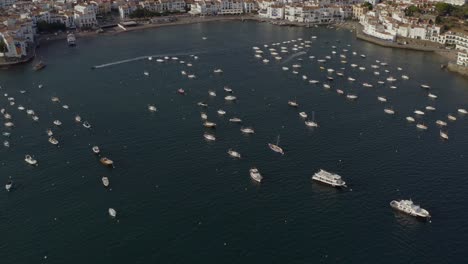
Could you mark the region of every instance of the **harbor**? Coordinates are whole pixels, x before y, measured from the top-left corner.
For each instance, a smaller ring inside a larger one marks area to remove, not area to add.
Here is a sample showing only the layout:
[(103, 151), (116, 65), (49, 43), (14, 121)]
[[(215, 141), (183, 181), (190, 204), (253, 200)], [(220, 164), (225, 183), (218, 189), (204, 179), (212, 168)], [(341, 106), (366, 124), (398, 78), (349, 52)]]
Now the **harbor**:
[[(93, 260), (106, 263), (181, 262), (185, 260), (211, 262), (224, 258), (228, 262), (324, 262), (363, 263), (438, 262), (458, 263), (465, 257), (449, 243), (461, 244), (468, 239), (464, 234), (463, 207), (459, 202), (467, 196), (462, 189), (466, 183), (468, 128), (466, 112), (468, 93), (467, 80), (438, 69), (443, 59), (435, 54), (385, 48), (356, 39), (350, 30), (331, 30), (325, 27), (283, 27), (267, 23), (225, 21), (214, 23), (199, 23), (129, 32), (119, 35), (105, 34), (97, 38), (76, 38), (76, 47), (67, 48), (67, 40), (50, 42), (39, 49), (38, 56), (48, 65), (42, 71), (33, 71), (30, 64), (0, 73), (1, 96), (4, 120), (14, 124), (3, 129), (6, 145), (1, 151), (3, 172), (2, 183), (10, 189), (0, 192), (2, 213), (0, 230), (8, 239), (0, 247), (5, 262), (81, 263), (89, 258), (83, 251), (93, 256)], [(389, 203), (411, 198), (430, 213), (431, 221), (420, 221), (410, 215), (400, 213)], [(321, 170), (320, 175), (333, 179), (339, 189), (311, 178)], [(358, 236), (363, 238), (360, 244), (353, 243)], [(453, 212), (461, 212), (462, 216), (453, 217)], [(441, 131), (448, 135), (449, 139), (442, 138)], [(281, 249), (283, 254), (270, 254)]]

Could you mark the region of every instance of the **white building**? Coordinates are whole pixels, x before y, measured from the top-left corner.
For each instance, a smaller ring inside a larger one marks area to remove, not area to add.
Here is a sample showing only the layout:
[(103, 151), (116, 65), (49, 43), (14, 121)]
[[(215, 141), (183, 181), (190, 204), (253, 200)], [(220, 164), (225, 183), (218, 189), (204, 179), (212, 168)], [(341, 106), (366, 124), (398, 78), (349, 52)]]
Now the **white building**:
[(94, 5), (85, 5), (79, 4), (81, 5), (76, 5), (74, 8), (74, 20), (77, 27), (84, 28), (91, 28), (97, 26), (97, 18), (96, 20), (97, 7)]
[(239, 0), (217, 0), (219, 8), (217, 14), (222, 15), (233, 15), (242, 14), (243, 12), (243, 3)]
[(17, 1), (15, 0), (0, 0), (0, 8), (3, 8), (11, 6)]

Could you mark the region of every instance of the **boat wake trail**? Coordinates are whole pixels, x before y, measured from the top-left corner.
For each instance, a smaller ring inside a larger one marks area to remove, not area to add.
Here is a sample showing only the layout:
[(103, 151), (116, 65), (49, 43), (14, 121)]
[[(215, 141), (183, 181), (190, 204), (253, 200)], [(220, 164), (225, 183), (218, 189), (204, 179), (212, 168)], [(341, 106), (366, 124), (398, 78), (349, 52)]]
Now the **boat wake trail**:
[(156, 58), (162, 58), (166, 56), (184, 56), (200, 54), (200, 52), (195, 53), (179, 53), (165, 54), (161, 54), (142, 56), (133, 58), (117, 61), (99, 65), (92, 66), (92, 69), (98, 69), (113, 66), (117, 65), (131, 62), (135, 61), (148, 59), (149, 57)]
[(302, 51), (297, 53), (296, 53), (292, 55), (286, 59), (284, 60), (282, 64), (288, 63), (288, 62), (297, 57), (300, 56), (307, 54), (306, 52)]

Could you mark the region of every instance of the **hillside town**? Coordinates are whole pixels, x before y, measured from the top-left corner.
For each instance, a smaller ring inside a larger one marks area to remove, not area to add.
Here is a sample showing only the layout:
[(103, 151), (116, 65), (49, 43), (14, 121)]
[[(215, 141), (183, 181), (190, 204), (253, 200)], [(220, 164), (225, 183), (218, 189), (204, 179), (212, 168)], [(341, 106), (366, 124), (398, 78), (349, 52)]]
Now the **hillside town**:
[(134, 25), (144, 20), (150, 21), (144, 23), (158, 23), (156, 17), (170, 17), (175, 20), (177, 16), (192, 17), (225, 16), (246, 15), (281, 25), (296, 23), (308, 26), (334, 24), (352, 20), (357, 21), (362, 29), (362, 33), (373, 38), (390, 43), (403, 39), (414, 39), (438, 44), (458, 51), (457, 65), (468, 68), (468, 31), (456, 26), (449, 28), (441, 23), (440, 16), (434, 15), (439, 4), (464, 8), (465, 16), (457, 20), (463, 25), (467, 21), (466, 0), (446, 0), (442, 1), (414, 0), (399, 0), (378, 2), (378, 0), (259, 0), (129, 0), (114, 0), (76, 1), (60, 0), (54, 1), (36, 0), (30, 1), (0, 0), (0, 58), (4, 61), (16, 61), (34, 56), (36, 37), (53, 32), (80, 32), (101, 30), (109, 25), (121, 26)]

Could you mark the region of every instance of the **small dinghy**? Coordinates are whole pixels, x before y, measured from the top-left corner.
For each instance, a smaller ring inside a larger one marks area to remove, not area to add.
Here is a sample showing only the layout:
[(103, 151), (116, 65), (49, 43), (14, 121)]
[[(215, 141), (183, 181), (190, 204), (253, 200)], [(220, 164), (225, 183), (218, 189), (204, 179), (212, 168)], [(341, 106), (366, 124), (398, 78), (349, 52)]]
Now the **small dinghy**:
[(33, 166), (37, 166), (38, 164), (37, 160), (33, 159), (30, 155), (25, 155), (25, 160), (28, 164)]
[(88, 121), (84, 121), (83, 123), (83, 127), (87, 128), (88, 129), (92, 128), (91, 127), (90, 123)]
[(113, 163), (114, 164), (112, 160), (111, 160), (106, 157), (102, 157), (100, 160), (101, 164), (102, 164), (109, 167), (113, 167)]
[(241, 157), (240, 153), (238, 153), (238, 152), (231, 149), (229, 149), (227, 153), (232, 157), (235, 158), (240, 159)]
[(12, 189), (13, 185), (13, 181), (9, 180), (5, 185), (5, 189), (8, 191), (10, 191)]
[(102, 182), (104, 186), (104, 187), (108, 187), (109, 185), (109, 181), (108, 177), (104, 176), (102, 178)]
[(53, 136), (49, 137), (48, 141), (53, 145), (58, 145), (59, 143), (59, 141), (53, 137), (51, 137)]
[(92, 149), (93, 153), (97, 154), (96, 155), (100, 154), (100, 148), (97, 146), (93, 146)]
[(115, 209), (111, 208), (109, 208), (108, 211), (109, 215), (114, 218), (115, 216), (116, 218), (117, 213)]

